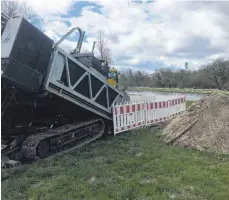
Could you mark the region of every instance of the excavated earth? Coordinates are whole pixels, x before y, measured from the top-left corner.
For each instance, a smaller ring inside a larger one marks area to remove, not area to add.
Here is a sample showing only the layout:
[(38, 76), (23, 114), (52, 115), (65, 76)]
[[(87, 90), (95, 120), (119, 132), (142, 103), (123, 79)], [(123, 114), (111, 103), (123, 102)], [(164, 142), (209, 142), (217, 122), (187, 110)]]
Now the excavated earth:
[(162, 134), (166, 142), (177, 146), (193, 148), (200, 150), (202, 150), (220, 153), (229, 154), (229, 95), (217, 95), (213, 94), (206, 97), (201, 100), (194, 103), (184, 112), (180, 115), (176, 117), (171, 119), (164, 130)]

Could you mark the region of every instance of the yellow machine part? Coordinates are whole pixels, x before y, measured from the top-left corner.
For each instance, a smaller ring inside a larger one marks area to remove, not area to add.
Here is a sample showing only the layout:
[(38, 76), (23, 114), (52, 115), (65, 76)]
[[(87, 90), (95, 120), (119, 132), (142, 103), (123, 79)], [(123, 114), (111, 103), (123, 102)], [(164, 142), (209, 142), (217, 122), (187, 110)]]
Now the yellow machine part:
[(111, 67), (110, 72), (116, 72), (118, 71), (114, 68), (112, 68)]
[(115, 80), (111, 79), (107, 79), (108, 84), (115, 87), (117, 83)]

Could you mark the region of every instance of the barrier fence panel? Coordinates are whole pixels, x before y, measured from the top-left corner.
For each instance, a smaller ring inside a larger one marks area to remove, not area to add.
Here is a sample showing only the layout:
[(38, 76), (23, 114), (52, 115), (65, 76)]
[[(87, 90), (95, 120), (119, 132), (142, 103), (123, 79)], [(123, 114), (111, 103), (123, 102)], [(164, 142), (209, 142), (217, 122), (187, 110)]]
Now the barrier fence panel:
[(116, 134), (122, 132), (138, 127), (145, 125), (145, 118), (144, 114), (145, 107), (145, 103), (138, 102), (140, 103), (134, 102), (131, 103), (127, 103), (123, 105), (115, 105), (113, 108), (113, 116), (114, 130), (114, 134)]
[(115, 135), (119, 133), (139, 127), (147, 125), (149, 125), (157, 123), (162, 122), (169, 119), (169, 118), (179, 114), (186, 109), (186, 104), (185, 97), (178, 97), (176, 98), (172, 97), (174, 98), (166, 101), (160, 101), (152, 102), (154, 101), (142, 102), (132, 102), (126, 103), (122, 105), (113, 105), (113, 115), (114, 135)]
[(164, 121), (167, 119), (168, 113), (168, 101), (164, 101), (160, 102), (148, 102), (147, 105), (147, 109), (145, 110), (146, 116), (146, 124), (152, 124)]
[(172, 117), (176, 115), (185, 110), (186, 106), (186, 104), (185, 97), (179, 97), (181, 98), (177, 98), (170, 100), (169, 101), (170, 117)]

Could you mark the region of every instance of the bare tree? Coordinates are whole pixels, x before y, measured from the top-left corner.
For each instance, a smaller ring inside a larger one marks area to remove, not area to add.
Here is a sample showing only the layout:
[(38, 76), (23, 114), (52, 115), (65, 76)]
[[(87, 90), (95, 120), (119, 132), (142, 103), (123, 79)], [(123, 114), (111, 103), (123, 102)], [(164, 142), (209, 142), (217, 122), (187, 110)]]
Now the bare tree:
[(109, 46), (108, 40), (106, 39), (104, 31), (100, 30), (99, 32), (98, 30), (97, 38), (96, 47), (99, 53), (99, 55), (101, 59), (106, 61), (110, 64), (112, 61), (111, 52)]
[(183, 69), (174, 71), (170, 69), (163, 68), (154, 72), (153, 75), (146, 74), (141, 71), (136, 71), (132, 72), (131, 70), (123, 72), (120, 78), (120, 84), (122, 85), (136, 87), (134, 86), (156, 87), (179, 88), (191, 88), (212, 89), (216, 89), (229, 90), (229, 59), (225, 59), (221, 58), (216, 60), (201, 67), (197, 70), (189, 70), (190, 74), (189, 74)]
[(28, 5), (25, 1), (15, 0), (14, 1), (10, 0), (2, 0), (1, 3), (1, 12), (9, 16), (9, 17), (13, 17), (18, 16), (25, 18), (27, 20), (29, 20), (35, 17), (36, 15), (32, 8), (28, 6)]

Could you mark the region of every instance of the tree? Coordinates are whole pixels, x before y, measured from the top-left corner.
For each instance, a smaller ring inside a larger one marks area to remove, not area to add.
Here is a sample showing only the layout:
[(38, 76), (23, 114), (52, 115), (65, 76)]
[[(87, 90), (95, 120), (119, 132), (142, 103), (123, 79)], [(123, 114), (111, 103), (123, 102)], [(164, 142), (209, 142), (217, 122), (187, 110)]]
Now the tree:
[(29, 20), (35, 17), (36, 15), (32, 8), (28, 6), (28, 5), (25, 1), (13, 0), (15, 1), (6, 0), (2, 0), (1, 3), (1, 7), (2, 11), (1, 12), (9, 16), (9, 17), (13, 17), (18, 16), (25, 18), (27, 20)]
[(107, 61), (110, 64), (112, 61), (111, 52), (109, 46), (108, 40), (106, 39), (104, 31), (100, 30), (97, 35), (96, 47), (99, 53), (99, 57), (103, 60)]
[(206, 66), (201, 66), (198, 70), (192, 71), (187, 72), (186, 70), (182, 69), (177, 71), (173, 71), (169, 69), (161, 69), (156, 71), (151, 75), (147, 74), (143, 72), (139, 71), (132, 72), (131, 70), (124, 72), (120, 79), (120, 84), (127, 86), (135, 86), (158, 87), (169, 87), (188, 88), (211, 89), (215, 88), (220, 89), (229, 90), (229, 59), (217, 59), (211, 63), (204, 65)]

